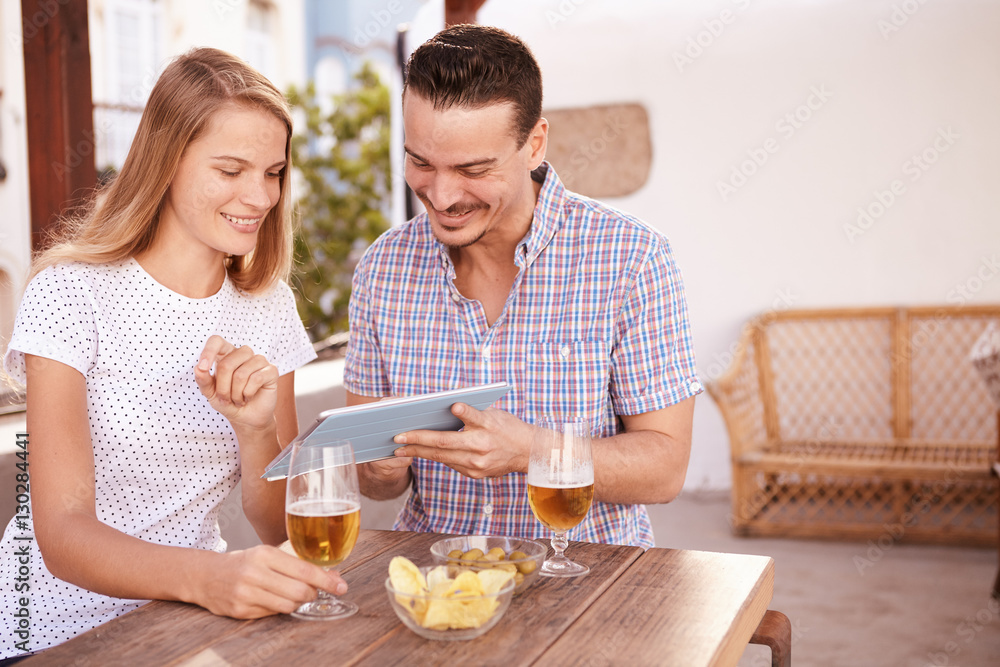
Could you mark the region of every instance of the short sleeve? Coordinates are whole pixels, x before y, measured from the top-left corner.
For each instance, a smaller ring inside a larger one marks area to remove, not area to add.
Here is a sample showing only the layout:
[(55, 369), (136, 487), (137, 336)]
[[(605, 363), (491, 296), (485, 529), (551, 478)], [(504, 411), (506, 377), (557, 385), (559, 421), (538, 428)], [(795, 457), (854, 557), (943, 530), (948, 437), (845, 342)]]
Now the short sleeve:
[(682, 276), (672, 257), (668, 241), (662, 239), (653, 246), (648, 258), (638, 272), (624, 305), (616, 333), (617, 342), (612, 358), (612, 399), (616, 413), (628, 415), (640, 414), (667, 407), (702, 392), (703, 388), (697, 376), (693, 347)]
[(86, 375), (96, 362), (99, 342), (92, 287), (85, 277), (85, 270), (78, 264), (50, 266), (34, 277), (28, 286), (22, 299), (15, 322), (14, 330), (4, 358), (4, 368), (10, 376), (22, 383), (26, 382), (25, 355), (29, 354), (64, 363)]
[(267, 357), (278, 369), (280, 375), (284, 375), (297, 369), (316, 358), (316, 353), (298, 314), (293, 292), (286, 283), (280, 282), (271, 294), (275, 329)]
[(385, 396), (391, 393), (382, 365), (376, 331), (374, 327), (371, 298), (370, 294), (366, 287), (367, 276), (366, 269), (370, 255), (375, 250), (372, 246), (358, 265), (352, 281), (352, 289), (349, 306), (350, 335), (345, 362), (344, 385), (346, 390), (357, 395), (370, 396)]

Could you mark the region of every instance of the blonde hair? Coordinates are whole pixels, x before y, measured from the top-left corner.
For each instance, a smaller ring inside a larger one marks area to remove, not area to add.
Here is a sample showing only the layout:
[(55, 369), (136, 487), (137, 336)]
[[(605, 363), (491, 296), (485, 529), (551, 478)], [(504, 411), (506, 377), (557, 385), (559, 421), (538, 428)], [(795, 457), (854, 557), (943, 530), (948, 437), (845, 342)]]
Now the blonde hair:
[(197, 48), (175, 59), (166, 68), (152, 89), (127, 157), (119, 173), (94, 196), (83, 212), (64, 221), (65, 229), (50, 247), (39, 254), (33, 263), (31, 276), (51, 265), (76, 261), (94, 264), (119, 262), (149, 249), (157, 233), (160, 214), (166, 194), (185, 149), (204, 132), (213, 114), (226, 106), (237, 105), (272, 114), (286, 126), (285, 166), (280, 175), (280, 197), (261, 225), (254, 251), (244, 256), (229, 256), (225, 262), (230, 278), (239, 289), (252, 293), (264, 290), (290, 274), (292, 259), (292, 229), (288, 181), (291, 165), (290, 145), (292, 122), (287, 102), (277, 88), (257, 71), (231, 54), (212, 48)]

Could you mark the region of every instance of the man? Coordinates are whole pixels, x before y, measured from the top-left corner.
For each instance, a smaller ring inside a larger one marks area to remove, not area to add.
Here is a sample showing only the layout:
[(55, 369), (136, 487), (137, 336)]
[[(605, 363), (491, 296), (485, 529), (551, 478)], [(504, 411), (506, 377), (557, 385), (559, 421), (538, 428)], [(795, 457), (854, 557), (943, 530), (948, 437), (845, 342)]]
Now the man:
[(547, 537), (550, 532), (534, 519), (528, 503), (525, 476), (535, 423), (549, 416), (584, 418), (592, 428), (596, 500), (586, 520), (568, 534), (574, 540), (653, 546), (653, 535), (643, 503), (669, 503), (681, 490), (689, 458), (694, 396), (702, 390), (695, 373), (682, 283), (665, 238), (636, 219), (565, 190), (545, 157), (548, 123), (541, 115), (541, 71), (522, 41), (497, 28), (463, 25), (445, 29), (415, 51), (408, 64), (403, 96), (405, 177), (427, 212), (381, 236), (368, 251), (355, 272), (350, 311), (351, 334), (345, 372), (348, 405), (506, 380), (513, 388), (495, 407), (480, 411), (461, 403), (452, 408), (465, 425), (461, 432), (412, 431), (398, 436), (395, 458), (359, 466), (362, 492), (373, 499), (390, 499), (412, 490), (395, 524), (398, 529), (452, 533)]

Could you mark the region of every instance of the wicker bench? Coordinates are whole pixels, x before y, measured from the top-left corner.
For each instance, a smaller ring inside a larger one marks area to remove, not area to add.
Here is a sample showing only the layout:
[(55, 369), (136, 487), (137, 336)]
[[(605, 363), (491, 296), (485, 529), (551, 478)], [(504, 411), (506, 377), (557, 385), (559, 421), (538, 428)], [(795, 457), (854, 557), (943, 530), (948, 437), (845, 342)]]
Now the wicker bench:
[(719, 407), (729, 432), (733, 473), (731, 526), (736, 534), (874, 540), (884, 547), (898, 540), (986, 546), (998, 544), (998, 481), (990, 469), (997, 457), (998, 413), (967, 354), (989, 321), (1000, 321), (1000, 305), (992, 306), (802, 310), (777, 312), (756, 318), (744, 327), (731, 367), (707, 388)]

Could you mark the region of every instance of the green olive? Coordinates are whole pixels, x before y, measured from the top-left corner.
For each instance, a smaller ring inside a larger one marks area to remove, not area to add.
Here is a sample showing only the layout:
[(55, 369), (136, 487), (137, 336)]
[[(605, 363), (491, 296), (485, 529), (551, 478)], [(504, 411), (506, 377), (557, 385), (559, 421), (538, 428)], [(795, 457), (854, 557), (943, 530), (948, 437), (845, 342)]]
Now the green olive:
[(478, 548), (474, 548), (470, 550), (465, 552), (461, 557), (462, 560), (467, 561), (471, 561), (482, 560), (484, 555), (483, 551)]
[(526, 575), (531, 573), (535, 571), (537, 565), (535, 560), (525, 560), (516, 564), (519, 572)]

